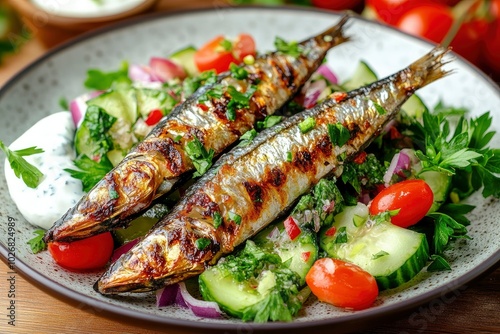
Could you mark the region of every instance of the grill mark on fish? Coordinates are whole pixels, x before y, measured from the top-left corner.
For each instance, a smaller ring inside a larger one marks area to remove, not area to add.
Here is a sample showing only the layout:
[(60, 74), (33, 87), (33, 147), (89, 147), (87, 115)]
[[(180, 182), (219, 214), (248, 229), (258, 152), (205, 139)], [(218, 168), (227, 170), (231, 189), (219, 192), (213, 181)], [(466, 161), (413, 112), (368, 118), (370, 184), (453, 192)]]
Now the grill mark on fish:
[[(291, 117), (274, 127), (263, 131), (248, 146), (237, 148), (222, 156), (214, 167), (192, 186), (170, 214), (165, 217), (130, 251), (117, 260), (103, 275), (95, 285), (96, 290), (106, 295), (128, 291), (143, 291), (174, 283), (200, 273), (207, 264), (213, 263), (221, 256), (229, 252), (269, 223), (302, 194), (309, 190), (319, 179), (337, 171), (342, 165), (336, 158), (345, 154), (348, 161), (356, 156), (396, 114), (401, 106), (407, 100), (406, 89), (408, 84), (403, 78), (412, 78), (414, 87), (420, 88), (444, 76), (448, 73), (441, 68), (445, 63), (442, 59), (446, 52), (438, 48), (398, 73), (361, 89), (348, 93), (348, 99), (339, 105), (333, 98), (311, 109)], [(223, 225), (215, 230), (213, 218), (196, 218), (184, 211), (192, 199), (201, 194), (206, 195), (219, 205), (224, 221)], [(357, 124), (356, 136), (343, 146), (332, 145), (332, 151), (313, 149), (328, 146), (324, 142), (328, 135), (328, 125), (338, 122), (347, 126)], [(152, 243), (168, 243), (172, 235), (184, 235), (187, 243), (164, 248), (164, 258), (175, 258), (175, 262), (169, 261), (162, 267), (153, 262), (148, 262), (151, 257), (148, 253)], [(266, 197), (259, 208), (248, 204), (251, 199), (246, 183), (256, 184), (265, 189)], [(220, 245), (220, 250), (211, 249), (201, 253), (192, 249), (198, 237), (209, 238), (213, 244)], [(310, 116), (316, 120), (316, 126), (304, 135), (297, 125)], [(286, 153), (295, 147), (300, 159), (289, 162), (286, 158)], [(227, 219), (229, 212), (240, 214), (241, 222), (238, 226)], [(151, 276), (141, 269), (145, 266), (156, 267), (158, 274)], [(137, 263), (132, 258), (137, 256), (145, 261), (137, 268), (131, 268)], [(379, 114), (373, 101), (385, 108), (386, 114)]]
[[(331, 48), (348, 40), (341, 29), (348, 19), (346, 15), (337, 25), (320, 34), (300, 43), (305, 52), (297, 58), (276, 52), (257, 58), (253, 65), (243, 65), (250, 77), (246, 80), (236, 80), (227, 72), (219, 75), (215, 84), (204, 86), (197, 91), (156, 126), (145, 139), (143, 143), (138, 144), (119, 165), (108, 173), (115, 175), (125, 175), (131, 173), (134, 161), (145, 160), (151, 162), (151, 172), (156, 182), (149, 182), (147, 187), (141, 187), (136, 190), (127, 189), (133, 191), (133, 196), (125, 193), (125, 188), (118, 179), (104, 178), (72, 208), (56, 222), (44, 237), (44, 241), (69, 241), (86, 237), (126, 224), (129, 219), (149, 206), (151, 202), (151, 196), (156, 199), (163, 195), (175, 186), (185, 173), (194, 169), (193, 163), (184, 150), (185, 144), (193, 130), (202, 132), (196, 134), (207, 150), (213, 149), (216, 156), (233, 144), (243, 133), (251, 129), (256, 121), (274, 113), (293, 97), (298, 90), (321, 64), (326, 52)], [(201, 97), (216, 86), (225, 88), (233, 83), (241, 88), (243, 93), (253, 84), (257, 84), (257, 89), (250, 99), (249, 107), (236, 110), (237, 117), (235, 121), (228, 121), (226, 113), (228, 98), (226, 93), (222, 98), (209, 98), (204, 111), (199, 106)], [(78, 209), (86, 206), (99, 207), (110, 207), (109, 196), (99, 196), (112, 186), (119, 191), (130, 201), (127, 205), (116, 206), (105, 215), (96, 216)], [(173, 138), (182, 137), (181, 143), (173, 143)], [(278, 70), (282, 76), (271, 75)]]

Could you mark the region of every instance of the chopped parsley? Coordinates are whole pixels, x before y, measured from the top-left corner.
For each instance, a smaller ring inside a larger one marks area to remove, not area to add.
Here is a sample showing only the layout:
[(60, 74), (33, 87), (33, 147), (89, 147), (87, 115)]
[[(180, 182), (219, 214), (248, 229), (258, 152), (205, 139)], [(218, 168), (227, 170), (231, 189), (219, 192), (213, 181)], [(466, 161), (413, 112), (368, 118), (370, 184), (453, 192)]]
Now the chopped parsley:
[(233, 48), (233, 44), (230, 40), (226, 39), (224, 39), (218, 44), (226, 51), (231, 51)]
[(119, 196), (118, 192), (114, 189), (109, 189), (109, 195), (110, 199), (115, 199), (119, 198)]
[(316, 126), (316, 122), (314, 118), (310, 117), (308, 117), (298, 124), (298, 126), (302, 133), (306, 133), (312, 130)]
[(343, 226), (339, 228), (336, 233), (336, 237), (334, 241), (335, 244), (343, 243), (347, 243), (348, 240), (346, 228), (347, 227)]
[(233, 63), (231, 63), (229, 67), (232, 77), (239, 80), (243, 80), (248, 78), (248, 72), (242, 67), (238, 66)]
[(193, 77), (189, 77), (184, 80), (182, 84), (182, 92), (185, 97), (192, 95), (197, 89), (204, 85), (210, 85), (215, 83), (217, 76), (215, 71), (203, 71), (199, 76)]
[(287, 154), (287, 159), (286, 157), (287, 162), (292, 162), (293, 160), (293, 155), (291, 151), (288, 151)]
[(375, 102), (373, 102), (373, 104), (377, 112), (381, 115), (385, 115), (387, 112), (381, 105)]
[(302, 53), (303, 52), (303, 48), (297, 41), (293, 41), (287, 42), (283, 39), (279, 37), (276, 37), (275, 40), (274, 44), (277, 50), (277, 51), (295, 58), (299, 57)]
[(221, 214), (219, 212), (215, 212), (213, 215), (214, 226), (216, 230), (219, 226), (221, 226), (223, 222), (223, 218)]
[(182, 138), (182, 135), (178, 135), (174, 137), (173, 140), (175, 143), (179, 143)]
[(231, 211), (228, 214), (228, 216), (229, 220), (233, 221), (236, 225), (240, 225), (242, 220), (241, 216)]
[(94, 152), (91, 152), (99, 156), (103, 155), (113, 148), (113, 141), (111, 135), (107, 132), (113, 125), (116, 122), (117, 118), (109, 114), (103, 109), (94, 105), (90, 105), (87, 109), (84, 120), (81, 126), (88, 129), (91, 143), (94, 148)]
[(251, 142), (257, 135), (258, 134), (256, 130), (255, 129), (251, 129), (245, 133), (240, 137), (240, 143), (237, 145), (240, 147), (246, 146), (251, 143)]
[(249, 106), (250, 99), (256, 90), (256, 87), (252, 85), (252, 86), (248, 87), (245, 93), (239, 92), (235, 87), (231, 86), (227, 86), (227, 92), (231, 98), (227, 106), (226, 115), (228, 120), (233, 121), (236, 119), (236, 111), (239, 109), (248, 108)]
[(211, 242), (210, 239), (206, 238), (200, 238), (195, 241), (196, 248), (200, 250), (204, 250)]
[(26, 185), (31, 188), (35, 188), (39, 185), (42, 180), (44, 175), (40, 171), (40, 170), (26, 161), (23, 157), (38, 154), (44, 152), (42, 149), (35, 146), (24, 149), (12, 151), (0, 140), (0, 149), (5, 153), (10, 166), (14, 172), (17, 177), (23, 180)]
[(62, 109), (63, 110), (69, 110), (69, 105), (68, 101), (65, 97), (61, 97), (59, 100), (59, 105)]
[(128, 63), (123, 61), (119, 70), (110, 72), (104, 72), (98, 69), (91, 69), (87, 71), (87, 77), (84, 83), (85, 87), (89, 89), (102, 90), (108, 90), (115, 82), (128, 84), (132, 83), (128, 75)]
[(339, 146), (339, 147), (344, 145), (350, 138), (350, 134), (349, 130), (340, 123), (335, 123), (337, 124), (328, 124), (327, 127), (330, 140), (333, 145)]
[(186, 144), (185, 149), (186, 152), (192, 161), (196, 171), (193, 175), (195, 177), (203, 175), (212, 165), (212, 161), (215, 151), (211, 149), (207, 151), (203, 145), (196, 136), (194, 139)]
[(256, 125), (256, 128), (259, 130), (266, 129), (271, 127), (281, 122), (283, 118), (283, 116), (271, 115), (267, 115), (263, 121), (258, 121)]
[[(80, 170), (67, 169), (63, 169), (70, 174), (73, 178), (81, 180), (83, 186), (83, 190), (88, 193), (113, 167), (106, 155), (102, 156), (99, 162), (95, 161), (91, 159), (85, 155), (81, 155), (74, 160), (74, 164)], [(110, 195), (111, 198), (111, 192)]]
[(43, 239), (45, 232), (45, 231), (41, 229), (38, 229), (32, 232), (36, 235), (26, 243), (30, 246), (30, 248), (33, 253), (34, 254), (38, 253), (42, 251), (46, 248), (46, 245)]

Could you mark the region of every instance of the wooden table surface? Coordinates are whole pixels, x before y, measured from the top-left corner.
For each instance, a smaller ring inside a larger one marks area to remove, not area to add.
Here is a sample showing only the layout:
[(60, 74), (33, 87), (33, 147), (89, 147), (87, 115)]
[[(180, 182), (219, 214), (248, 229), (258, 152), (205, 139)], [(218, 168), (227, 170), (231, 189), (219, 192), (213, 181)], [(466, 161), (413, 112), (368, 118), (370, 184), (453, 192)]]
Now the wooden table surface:
[[(8, 303), (8, 291), (6, 281), (10, 278), (9, 270), (5, 263), (0, 263), (0, 333), (144, 333), (165, 333), (174, 334), (187, 332), (181, 329), (151, 327), (143, 324), (134, 324), (108, 314), (96, 313), (91, 307), (60, 299), (32, 284), (20, 273), (15, 273), (16, 285), (16, 327), (8, 325), (7, 311)], [(437, 299), (414, 310), (410, 313), (399, 315), (382, 323), (373, 323), (361, 333), (500, 333), (500, 267), (488, 274), (462, 287), (448, 298)], [(8, 57), (0, 67), (0, 87), (21, 69), (48, 50), (35, 36), (16, 55)], [(210, 5), (212, 2), (201, 0), (161, 0), (154, 10), (163, 11), (181, 8), (191, 8)]]

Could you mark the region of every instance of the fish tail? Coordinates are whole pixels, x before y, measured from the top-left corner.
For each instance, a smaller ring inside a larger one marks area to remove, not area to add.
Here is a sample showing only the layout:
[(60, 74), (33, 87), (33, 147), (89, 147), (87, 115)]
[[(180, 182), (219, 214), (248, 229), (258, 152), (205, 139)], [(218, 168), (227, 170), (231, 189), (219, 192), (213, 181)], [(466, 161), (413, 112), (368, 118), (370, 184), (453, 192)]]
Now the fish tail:
[[(329, 28), (323, 32), (317, 35), (313, 38), (317, 44), (321, 46), (332, 47), (333, 45), (337, 45), (350, 40), (350, 38), (345, 35), (345, 26), (351, 16), (347, 14), (342, 16), (339, 22), (335, 25)], [(308, 41), (304, 41), (304, 43)]]
[(452, 73), (452, 70), (446, 70), (442, 67), (449, 63), (452, 59), (445, 59), (445, 55), (451, 50), (440, 46), (437, 46), (425, 55), (411, 64), (407, 69), (403, 70), (400, 74), (402, 81), (406, 81), (412, 87), (409, 87), (412, 93), (416, 90), (427, 85)]

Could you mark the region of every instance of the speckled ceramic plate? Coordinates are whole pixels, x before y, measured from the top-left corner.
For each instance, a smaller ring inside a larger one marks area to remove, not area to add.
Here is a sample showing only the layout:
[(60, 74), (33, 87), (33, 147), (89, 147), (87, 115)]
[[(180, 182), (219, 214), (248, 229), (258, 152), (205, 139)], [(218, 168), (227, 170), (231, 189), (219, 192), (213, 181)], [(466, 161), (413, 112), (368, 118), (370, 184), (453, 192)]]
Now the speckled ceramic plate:
[[(319, 32), (336, 22), (340, 16), (330, 13), (292, 8), (242, 8), (218, 7), (212, 9), (153, 16), (129, 22), (95, 33), (63, 46), (40, 59), (23, 71), (0, 91), (0, 137), (8, 144), (39, 119), (60, 109), (58, 102), (61, 97), (72, 98), (82, 93), (86, 70), (91, 67), (115, 70), (124, 59), (132, 63), (146, 63), (151, 56), (164, 56), (189, 44), (200, 45), (217, 34), (235, 34), (247, 31), (254, 36), (261, 51), (272, 50), (275, 35), (288, 39), (299, 40)], [(0, 162), (0, 251), (4, 260), (8, 262), (8, 217), (15, 218), (15, 265), (18, 270), (49, 289), (89, 306), (94, 312), (105, 311), (144, 321), (182, 326), (194, 329), (215, 329), (238, 332), (261, 330), (286, 330), (310, 327), (344, 330), (361, 325), (394, 312), (414, 308), (466, 283), (497, 263), (500, 258), (500, 231), (496, 223), (500, 220), (500, 212), (497, 201), (474, 195), (469, 201), (478, 207), (469, 215), (473, 223), (469, 229), (472, 239), (458, 242), (448, 254), (453, 270), (431, 274), (423, 272), (413, 281), (400, 289), (383, 292), (374, 307), (360, 312), (346, 312), (318, 302), (311, 298), (299, 316), (290, 323), (244, 324), (234, 319), (217, 320), (197, 318), (187, 310), (177, 307), (155, 308), (153, 295), (122, 296), (114, 298), (103, 297), (93, 291), (92, 285), (99, 275), (71, 273), (55, 265), (47, 252), (35, 255), (31, 254), (26, 243), (32, 236), (33, 227), (24, 220), (9, 196), (4, 177), (4, 164)], [(361, 59), (367, 61), (382, 78), (404, 67), (432, 48), (430, 44), (381, 25), (360, 19), (352, 19), (347, 32), (353, 36), (353, 41), (336, 48), (329, 53), (328, 62), (341, 79), (348, 77)], [(455, 69), (454, 74), (423, 89), (420, 94), (430, 106), (441, 100), (449, 104), (469, 107), (474, 115), (490, 110), (494, 116), (493, 128), (500, 131), (500, 91), (492, 82), (464, 61), (458, 59), (448, 66)], [(493, 138), (493, 146), (500, 147), (500, 135)]]

